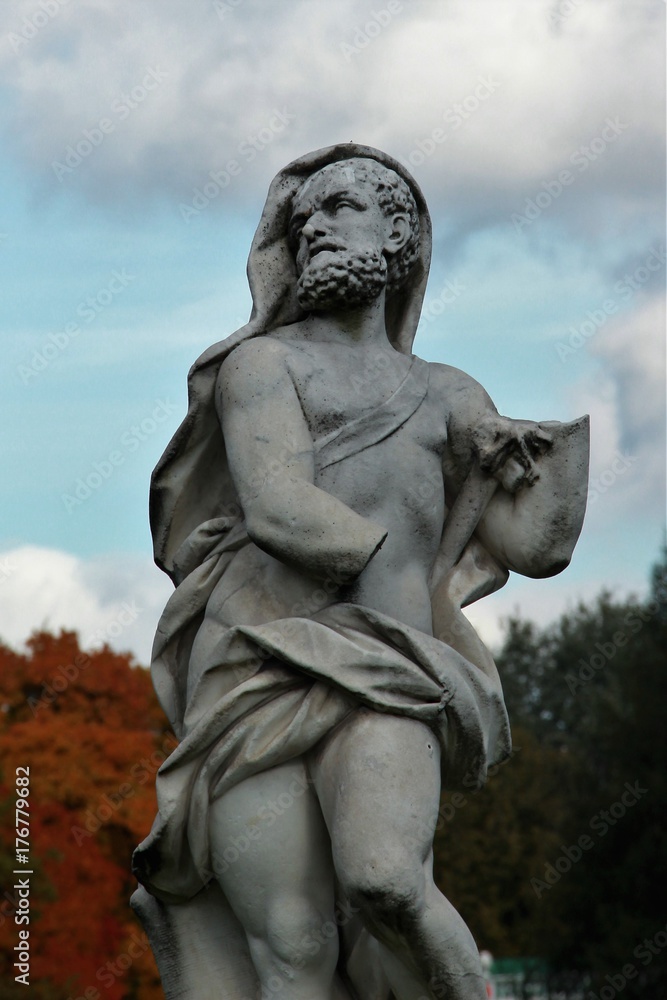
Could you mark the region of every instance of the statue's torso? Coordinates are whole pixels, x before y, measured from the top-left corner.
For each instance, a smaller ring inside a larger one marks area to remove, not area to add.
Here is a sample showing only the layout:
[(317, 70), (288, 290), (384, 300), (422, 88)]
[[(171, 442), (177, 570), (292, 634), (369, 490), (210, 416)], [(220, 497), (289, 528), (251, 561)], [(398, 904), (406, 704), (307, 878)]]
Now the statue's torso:
[[(431, 632), (431, 611), (428, 581), (443, 529), (445, 507), (442, 462), (447, 433), (446, 415), (437, 378), (430, 380), (422, 402), (400, 427), (381, 441), (316, 472), (315, 484), (360, 514), (387, 529), (389, 536), (354, 584), (339, 588), (331, 581), (313, 581), (262, 552), (252, 550), (240, 555), (219, 595), (230, 594), (224, 601), (225, 624), (238, 624), (237, 615), (247, 615), (242, 589), (232, 593), (245, 578), (256, 588), (261, 574), (267, 598), (254, 604), (258, 616), (263, 603), (267, 617), (288, 613), (302, 614), (335, 601), (351, 601), (374, 608), (427, 632)], [(285, 362), (292, 377), (314, 444), (350, 422), (373, 414), (407, 378), (413, 359), (389, 349), (371, 351), (329, 343), (295, 341), (286, 336), (279, 338), (284, 347)], [(284, 444), (289, 449), (289, 433)]]

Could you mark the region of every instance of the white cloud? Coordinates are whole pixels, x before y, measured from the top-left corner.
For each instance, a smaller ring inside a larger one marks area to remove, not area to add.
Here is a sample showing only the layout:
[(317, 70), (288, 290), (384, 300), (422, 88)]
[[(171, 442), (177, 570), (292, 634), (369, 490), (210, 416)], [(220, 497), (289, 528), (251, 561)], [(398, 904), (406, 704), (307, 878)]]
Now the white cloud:
[(59, 550), (28, 545), (0, 553), (0, 639), (16, 648), (24, 642), (35, 628), (76, 630), (83, 647), (88, 649), (105, 642), (118, 651), (132, 651), (140, 663), (148, 666), (156, 623), (172, 588), (166, 577), (146, 558), (131, 555), (99, 557), (85, 560)]
[[(208, 0), (138, 4), (131, 0), (80, 0), (64, 7), (29, 39), (17, 42), (37, 8), (31, 3), (4, 6), (0, 14), (4, 76), (12, 85), (14, 100), (4, 109), (12, 145), (27, 169), (45, 184), (119, 202), (158, 193), (181, 198), (234, 158), (242, 169), (216, 206), (237, 201), (252, 186), (266, 187), (267, 179), (291, 157), (330, 142), (351, 139), (377, 145), (402, 157), (430, 143), (433, 153), (415, 161), (415, 173), (432, 201), (446, 207), (454, 219), (497, 218), (504, 221), (569, 164), (572, 153), (598, 136), (608, 117), (623, 122), (623, 130), (583, 170), (575, 169), (576, 180), (550, 209), (552, 219), (569, 215), (571, 223), (585, 224), (610, 194), (618, 199), (618, 211), (625, 216), (645, 211), (646, 191), (659, 191), (662, 135), (660, 22), (665, 8), (651, 0), (628, 6), (616, 0), (585, 0), (557, 25), (550, 24), (551, 0), (403, 2), (383, 26), (373, 12), (385, 9), (381, 2), (286, 0), (270, 4), (248, 0), (230, 6)], [(71, 173), (56, 179), (51, 165), (106, 117), (114, 127)], [(142, 80), (153, 69), (161, 80), (142, 95)], [(271, 125), (275, 110), (286, 113), (288, 122)], [(447, 138), (433, 142), (433, 130), (441, 128)]]
[(589, 518), (604, 524), (615, 518), (635, 524), (643, 518), (650, 518), (658, 525), (664, 516), (665, 492), (665, 297), (657, 295), (647, 299), (638, 298), (637, 308), (620, 316), (597, 331), (588, 344), (588, 349), (599, 364), (598, 370), (579, 383), (572, 391), (574, 409), (591, 413), (591, 489), (589, 495)]
[(656, 443), (664, 437), (665, 299), (660, 295), (640, 304), (635, 312), (610, 326), (606, 334), (592, 341), (592, 352), (617, 381), (617, 405), (623, 445), (637, 452)]

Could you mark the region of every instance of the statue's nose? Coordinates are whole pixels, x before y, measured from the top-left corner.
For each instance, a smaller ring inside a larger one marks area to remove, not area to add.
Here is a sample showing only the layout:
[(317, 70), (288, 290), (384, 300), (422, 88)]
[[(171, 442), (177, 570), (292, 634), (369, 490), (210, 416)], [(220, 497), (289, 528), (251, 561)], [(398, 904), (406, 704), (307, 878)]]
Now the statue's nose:
[(325, 235), (325, 230), (322, 224), (322, 221), (318, 214), (314, 214), (307, 221), (302, 228), (302, 235), (308, 242), (312, 242), (316, 237)]

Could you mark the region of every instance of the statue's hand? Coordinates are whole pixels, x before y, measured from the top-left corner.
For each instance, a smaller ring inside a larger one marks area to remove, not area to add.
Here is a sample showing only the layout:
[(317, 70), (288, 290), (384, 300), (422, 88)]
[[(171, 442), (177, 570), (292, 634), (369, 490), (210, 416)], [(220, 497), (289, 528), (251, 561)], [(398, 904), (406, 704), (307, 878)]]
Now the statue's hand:
[(523, 486), (532, 485), (540, 477), (535, 460), (551, 447), (553, 439), (548, 429), (549, 424), (537, 424), (531, 421), (514, 420), (495, 414), (489, 414), (481, 419), (474, 429), (472, 443), (481, 469), (496, 478), (506, 491), (514, 493)]

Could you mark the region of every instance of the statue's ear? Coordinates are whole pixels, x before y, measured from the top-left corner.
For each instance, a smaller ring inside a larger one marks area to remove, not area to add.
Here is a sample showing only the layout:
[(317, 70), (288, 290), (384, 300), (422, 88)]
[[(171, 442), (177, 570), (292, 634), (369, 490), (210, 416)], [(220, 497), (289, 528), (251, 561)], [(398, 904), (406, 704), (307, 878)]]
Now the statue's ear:
[(410, 220), (407, 213), (395, 213), (391, 219), (391, 230), (385, 242), (384, 247), (385, 252), (391, 254), (398, 252), (408, 241), (410, 237)]

